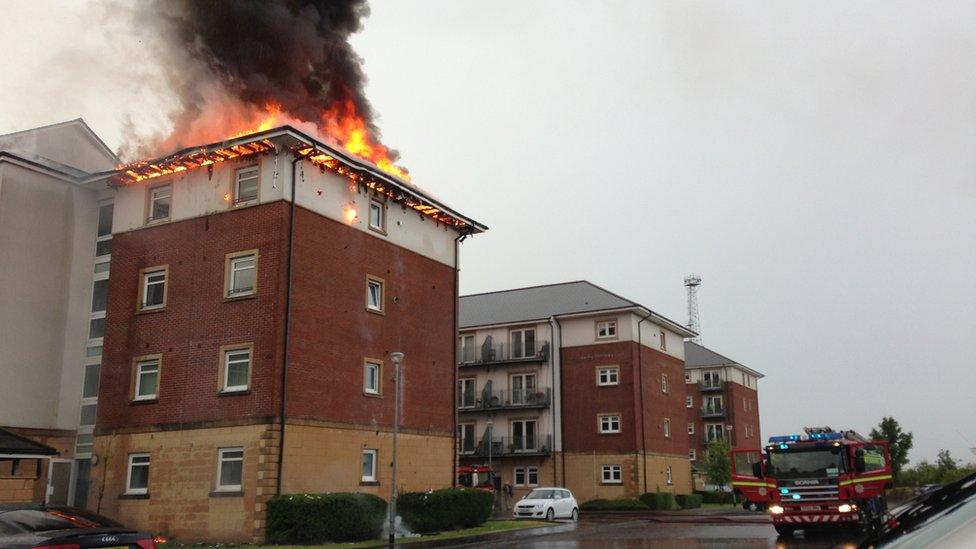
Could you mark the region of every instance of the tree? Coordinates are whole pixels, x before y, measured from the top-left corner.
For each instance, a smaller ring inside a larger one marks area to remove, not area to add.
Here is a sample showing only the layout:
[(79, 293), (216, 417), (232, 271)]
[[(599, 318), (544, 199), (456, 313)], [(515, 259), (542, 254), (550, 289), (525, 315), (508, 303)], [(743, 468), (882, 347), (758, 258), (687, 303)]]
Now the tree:
[(708, 446), (704, 461), (704, 471), (710, 483), (720, 486), (725, 486), (731, 482), (731, 467), (729, 455), (730, 446), (727, 440), (714, 440)]
[(871, 438), (875, 440), (886, 440), (889, 445), (889, 450), (891, 455), (893, 475), (897, 478), (904, 466), (908, 464), (908, 453), (913, 445), (913, 434), (910, 432), (903, 432), (898, 422), (892, 417), (885, 416), (882, 420), (878, 427), (872, 430), (870, 434)]
[(957, 465), (955, 460), (948, 449), (941, 449), (938, 453), (936, 466), (943, 477), (947, 473), (957, 469)]

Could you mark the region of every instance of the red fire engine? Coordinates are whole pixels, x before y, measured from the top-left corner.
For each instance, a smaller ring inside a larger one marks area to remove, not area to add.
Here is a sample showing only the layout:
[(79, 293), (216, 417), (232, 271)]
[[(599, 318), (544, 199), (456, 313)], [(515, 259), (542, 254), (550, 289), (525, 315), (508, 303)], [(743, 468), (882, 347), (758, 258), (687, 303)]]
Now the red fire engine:
[(776, 531), (783, 536), (792, 535), (795, 530), (817, 528), (880, 528), (887, 509), (885, 489), (891, 486), (892, 476), (890, 456), (887, 441), (869, 441), (853, 431), (834, 432), (830, 427), (804, 428), (805, 433), (770, 437), (764, 453), (759, 450), (732, 450), (731, 455), (733, 489), (749, 501), (765, 507), (770, 514)]
[(487, 466), (475, 465), (471, 466), (462, 466), (458, 467), (458, 484), (463, 487), (478, 488), (490, 491), (494, 491), (493, 483), (493, 475), (491, 471)]

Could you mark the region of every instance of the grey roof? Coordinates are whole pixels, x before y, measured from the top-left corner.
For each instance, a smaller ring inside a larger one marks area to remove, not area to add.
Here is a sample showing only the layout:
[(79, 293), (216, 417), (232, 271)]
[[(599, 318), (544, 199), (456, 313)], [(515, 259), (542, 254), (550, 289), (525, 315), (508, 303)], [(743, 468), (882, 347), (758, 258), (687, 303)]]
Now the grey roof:
[(685, 341), (684, 347), (685, 361), (686, 368), (696, 368), (726, 366), (736, 366), (758, 377), (764, 377), (764, 375), (732, 359), (722, 355), (710, 349), (692, 341)]
[(4, 429), (0, 429), (0, 455), (32, 455), (36, 456), (53, 455), (60, 453), (55, 449)]
[[(635, 302), (624, 298), (587, 281), (569, 282), (469, 295), (460, 297), (460, 307), (459, 327), (464, 328), (541, 320), (554, 316), (618, 309), (635, 308), (650, 310)], [(673, 324), (676, 330), (688, 329), (657, 314), (658, 320)]]

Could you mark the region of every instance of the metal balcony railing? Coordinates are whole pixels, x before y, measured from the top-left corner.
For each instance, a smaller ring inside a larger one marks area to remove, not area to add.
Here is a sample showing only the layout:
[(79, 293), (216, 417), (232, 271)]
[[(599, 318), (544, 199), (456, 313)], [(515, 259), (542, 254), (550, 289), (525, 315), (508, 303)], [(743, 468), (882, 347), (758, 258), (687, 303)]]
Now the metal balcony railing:
[(724, 417), (726, 412), (723, 406), (705, 406), (700, 409), (700, 417), (704, 419), (705, 418), (711, 418)]
[(725, 382), (721, 380), (717, 381), (698, 381), (698, 387), (699, 391), (718, 391), (723, 390), (725, 386)]
[(511, 345), (504, 343), (493, 343), (487, 339), (483, 345), (472, 347), (460, 347), (458, 353), (461, 366), (470, 366), (528, 361), (544, 361), (548, 359), (550, 349), (549, 342), (537, 340), (530, 342)]
[(532, 388), (511, 391), (501, 390), (490, 391), (484, 390), (478, 392), (468, 391), (459, 395), (458, 407), (460, 411), (477, 411), (528, 408), (545, 408), (551, 404), (551, 388)]
[(528, 455), (548, 455), (552, 448), (552, 435), (537, 435), (532, 436), (508, 437), (492, 437), (490, 444), (487, 437), (483, 437), (475, 447), (473, 452), (469, 453), (461, 452), (468, 456), (488, 458), (490, 452), (491, 457), (521, 456)]

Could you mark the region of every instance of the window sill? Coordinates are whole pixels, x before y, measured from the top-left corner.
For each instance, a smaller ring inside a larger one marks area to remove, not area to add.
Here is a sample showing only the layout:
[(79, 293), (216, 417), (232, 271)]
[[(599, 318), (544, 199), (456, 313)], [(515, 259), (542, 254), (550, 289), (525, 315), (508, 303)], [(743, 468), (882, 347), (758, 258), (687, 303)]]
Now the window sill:
[(609, 432), (600, 432), (597, 434), (604, 435), (620, 435), (623, 433), (620, 431), (611, 431)]
[(241, 201), (239, 202), (235, 201), (231, 203), (231, 209), (233, 210), (245, 208), (254, 206), (259, 205), (260, 201), (256, 198), (254, 199)]
[(252, 391), (249, 389), (243, 389), (241, 390), (226, 390), (218, 391), (217, 396), (219, 397), (238, 396), (249, 395)]
[(136, 314), (146, 314), (162, 312), (166, 310), (165, 306), (160, 307), (148, 308), (137, 308)]
[(210, 492), (209, 497), (214, 498), (242, 497), (244, 494), (243, 490), (238, 490), (234, 491), (228, 490), (226, 491), (217, 490)]
[(373, 232), (384, 236), (388, 236), (388, 232), (384, 229), (382, 228), (378, 228), (371, 225), (370, 224), (369, 229), (369, 230)]
[(130, 401), (130, 405), (136, 406), (141, 405), (145, 405), (156, 404), (160, 401), (158, 397), (150, 399), (134, 399)]
[(374, 393), (366, 391), (363, 391), (363, 395), (367, 397), (376, 398), (378, 398), (382, 399), (383, 397), (382, 393)]
[(228, 302), (239, 301), (256, 298), (256, 292), (253, 291), (250, 293), (238, 295), (225, 295), (222, 302)]
[(609, 482), (607, 481), (603, 481), (602, 480), (601, 485), (606, 486), (623, 486), (623, 482), (621, 481), (613, 481)]
[(368, 307), (365, 308), (366, 312), (381, 316), (385, 316), (385, 310), (381, 309), (375, 309)]
[(147, 219), (145, 225), (148, 226), (156, 225), (165, 223), (169, 222), (171, 218), (170, 217), (166, 217), (166, 218), (151, 219)]
[(361, 481), (359, 486), (380, 486), (380, 482), (378, 481)]
[(617, 383), (599, 384), (598, 382), (597, 387), (600, 388), (617, 387), (621, 384)]
[(150, 497), (149, 493), (140, 494), (136, 494), (122, 493), (117, 499), (124, 500), (148, 500)]

